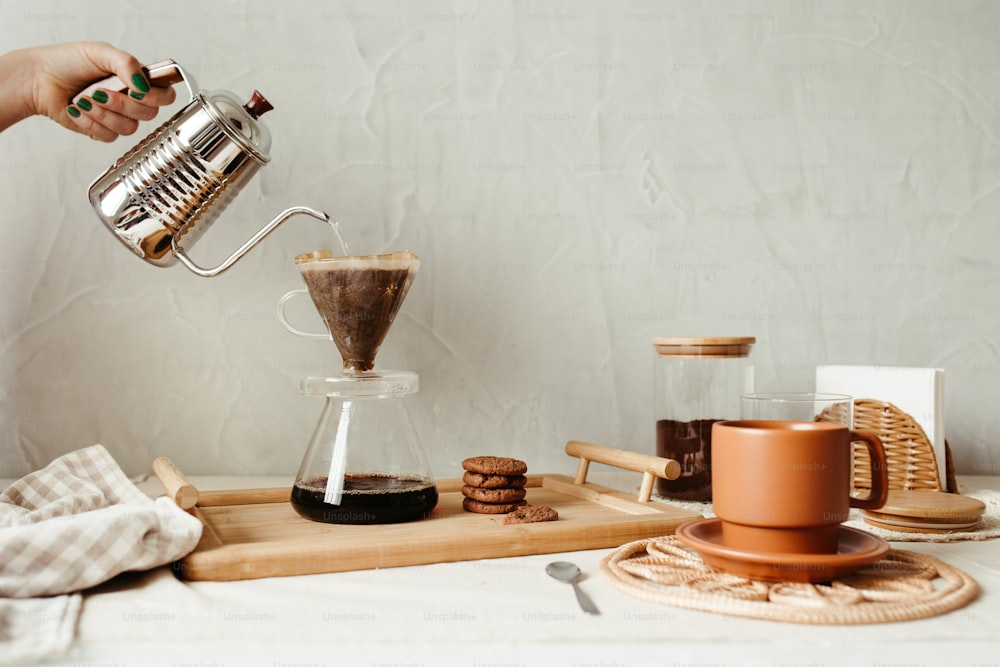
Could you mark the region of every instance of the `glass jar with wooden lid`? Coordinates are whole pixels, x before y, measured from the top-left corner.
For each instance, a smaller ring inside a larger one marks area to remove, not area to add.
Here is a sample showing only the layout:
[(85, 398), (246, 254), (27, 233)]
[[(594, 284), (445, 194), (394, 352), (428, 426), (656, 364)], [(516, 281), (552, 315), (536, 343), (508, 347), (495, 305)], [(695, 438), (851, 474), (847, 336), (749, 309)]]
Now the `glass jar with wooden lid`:
[(751, 354), (756, 339), (752, 337), (662, 337), (653, 339), (656, 356), (654, 391), (655, 443), (657, 456), (677, 460), (681, 466), (681, 475), (675, 480), (658, 479), (656, 490), (659, 496), (680, 500), (711, 501), (711, 426), (717, 421), (740, 418), (740, 395), (754, 391), (754, 367)]

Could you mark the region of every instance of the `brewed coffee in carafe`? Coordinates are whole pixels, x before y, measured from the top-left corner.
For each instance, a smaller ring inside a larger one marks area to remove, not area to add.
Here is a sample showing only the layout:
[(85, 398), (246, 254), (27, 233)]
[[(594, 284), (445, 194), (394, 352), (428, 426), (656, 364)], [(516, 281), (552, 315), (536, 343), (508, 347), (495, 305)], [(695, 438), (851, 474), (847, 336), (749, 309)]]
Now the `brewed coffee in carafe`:
[(306, 395), (325, 397), (325, 404), (292, 488), (291, 503), (299, 514), (308, 519), (330, 523), (361, 524), (393, 523), (425, 518), (437, 504), (438, 492), (404, 399), (418, 389), (418, 375), (409, 371), (375, 370), (375, 358), (419, 268), (419, 258), (408, 252), (366, 256), (334, 257), (328, 250), (296, 256), (296, 262), (311, 298), (343, 360), (343, 373), (327, 377), (307, 377), (302, 384)]

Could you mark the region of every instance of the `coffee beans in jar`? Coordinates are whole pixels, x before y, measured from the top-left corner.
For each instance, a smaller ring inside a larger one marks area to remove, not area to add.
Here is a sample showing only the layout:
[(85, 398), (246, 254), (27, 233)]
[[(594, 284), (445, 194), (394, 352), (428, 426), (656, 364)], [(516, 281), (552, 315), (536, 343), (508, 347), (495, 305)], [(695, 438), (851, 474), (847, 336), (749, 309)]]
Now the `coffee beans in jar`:
[(656, 355), (654, 391), (655, 437), (656, 455), (678, 461), (682, 472), (676, 480), (657, 479), (656, 491), (659, 496), (680, 500), (711, 501), (711, 441), (712, 425), (717, 421), (740, 418), (740, 395), (754, 391), (754, 368), (750, 355), (756, 339), (752, 337), (668, 337), (652, 339)]

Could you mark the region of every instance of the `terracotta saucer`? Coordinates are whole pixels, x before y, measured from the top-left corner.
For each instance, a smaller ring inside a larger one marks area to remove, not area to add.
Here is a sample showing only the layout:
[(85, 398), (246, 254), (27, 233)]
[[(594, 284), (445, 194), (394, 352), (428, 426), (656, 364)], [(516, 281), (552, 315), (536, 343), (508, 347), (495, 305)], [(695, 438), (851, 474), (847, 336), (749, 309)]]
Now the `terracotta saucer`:
[(838, 554), (799, 554), (752, 552), (727, 547), (722, 544), (722, 521), (716, 517), (684, 523), (675, 530), (680, 541), (697, 552), (705, 564), (714, 569), (750, 579), (786, 582), (823, 582), (844, 576), (885, 557), (890, 551), (889, 543), (872, 534), (845, 526), (840, 527)]

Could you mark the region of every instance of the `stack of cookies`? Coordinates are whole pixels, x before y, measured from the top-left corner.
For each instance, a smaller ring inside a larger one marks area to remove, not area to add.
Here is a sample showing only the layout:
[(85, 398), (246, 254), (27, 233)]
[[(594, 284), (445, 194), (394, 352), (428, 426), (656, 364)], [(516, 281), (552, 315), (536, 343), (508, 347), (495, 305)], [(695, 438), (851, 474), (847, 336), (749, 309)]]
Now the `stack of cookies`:
[(504, 524), (557, 521), (559, 516), (557, 511), (549, 507), (528, 505), (525, 500), (527, 479), (525, 475), (527, 468), (526, 462), (513, 458), (490, 456), (479, 456), (466, 459), (462, 462), (464, 471), (462, 492), (463, 496), (463, 507), (466, 511), (483, 514), (505, 514)]
[(463, 460), (462, 465), (464, 470), (462, 491), (463, 497), (463, 507), (466, 511), (483, 514), (506, 514), (526, 504), (526, 477), (527, 467), (526, 462), (513, 458), (490, 456), (478, 456)]

